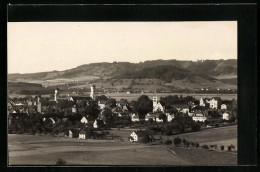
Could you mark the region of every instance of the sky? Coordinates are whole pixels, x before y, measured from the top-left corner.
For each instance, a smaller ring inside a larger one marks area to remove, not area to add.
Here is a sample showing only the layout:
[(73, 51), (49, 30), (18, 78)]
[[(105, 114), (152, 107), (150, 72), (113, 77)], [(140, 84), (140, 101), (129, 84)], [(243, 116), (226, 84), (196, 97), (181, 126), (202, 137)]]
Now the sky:
[(210, 59), (237, 59), (237, 21), (204, 21), (202, 22), (8, 22), (8, 39), (7, 43), (8, 51), (8, 73), (31, 73), (58, 70), (59, 71), (73, 68), (85, 64), (101, 62), (128, 62), (137, 63), (152, 60), (162, 59), (166, 60), (170, 59), (183, 60), (193, 60), (191, 61)]

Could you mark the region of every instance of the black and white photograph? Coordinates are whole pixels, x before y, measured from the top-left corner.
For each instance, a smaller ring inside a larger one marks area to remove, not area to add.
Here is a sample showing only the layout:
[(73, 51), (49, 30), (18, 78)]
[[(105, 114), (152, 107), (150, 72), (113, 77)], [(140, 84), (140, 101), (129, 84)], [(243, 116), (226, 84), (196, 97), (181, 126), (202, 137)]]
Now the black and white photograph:
[(237, 165), (237, 159), (237, 49), (237, 21), (190, 21), (174, 22), (7, 22), (8, 59), (8, 165), (14, 165)]

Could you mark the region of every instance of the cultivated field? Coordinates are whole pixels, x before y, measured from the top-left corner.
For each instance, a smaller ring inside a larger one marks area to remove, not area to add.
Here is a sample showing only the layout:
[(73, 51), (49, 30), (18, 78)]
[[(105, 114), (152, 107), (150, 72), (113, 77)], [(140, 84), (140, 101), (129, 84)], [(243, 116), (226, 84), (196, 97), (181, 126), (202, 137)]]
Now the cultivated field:
[(171, 95), (181, 95), (185, 97), (186, 96), (192, 96), (198, 100), (203, 97), (204, 98), (220, 97), (223, 100), (228, 100), (237, 99), (237, 94), (194, 94), (176, 93), (156, 93), (158, 94), (152, 93), (145, 93), (141, 94), (141, 93), (136, 94), (118, 93), (106, 93), (108, 94), (104, 94), (108, 97), (115, 98), (117, 100), (123, 99), (127, 99), (129, 101), (136, 100), (142, 95), (147, 95), (151, 100), (156, 94), (159, 97), (163, 97)]
[(201, 145), (205, 144), (210, 145), (217, 144), (218, 147), (222, 145), (224, 145), (226, 150), (227, 146), (228, 146), (232, 144), (236, 147), (234, 148), (237, 149), (237, 126), (230, 126), (226, 127), (216, 128), (209, 129), (205, 129), (201, 131), (197, 132), (195, 132), (180, 134), (168, 137), (171, 138), (178, 137), (182, 138), (186, 138), (185, 139), (193, 142), (197, 142)]
[[(28, 136), (24, 137), (23, 135), (9, 135), (9, 142), (8, 146), (9, 152), (9, 165), (54, 165), (56, 160), (60, 157), (71, 165), (169, 165), (176, 164), (189, 165), (190, 163), (181, 159), (179, 156), (175, 156), (162, 146), (159, 145), (155, 146), (125, 142), (112, 141), (84, 140), (51, 137), (45, 136)], [(164, 161), (157, 157), (165, 157)]]
[[(174, 152), (171, 151), (163, 145), (156, 145), (133, 143), (128, 142), (127, 138), (133, 129), (127, 130), (113, 130), (110, 132), (117, 136), (114, 140), (91, 140), (93, 139), (82, 140), (67, 138), (47, 136), (31, 135), (26, 135), (8, 134), (8, 141), (9, 163), (11, 165), (54, 165), (57, 159), (61, 158), (66, 161), (71, 165), (211, 165), (236, 164), (236, 154), (232, 153), (213, 151), (208, 151), (200, 149), (173, 147)], [(178, 135), (178, 137), (185, 138), (191, 141), (198, 141), (200, 144), (208, 142), (225, 142), (231, 139), (233, 144), (237, 147), (236, 140), (236, 127), (226, 127), (224, 128), (203, 130), (203, 131)], [(171, 139), (177, 136), (170, 136)]]

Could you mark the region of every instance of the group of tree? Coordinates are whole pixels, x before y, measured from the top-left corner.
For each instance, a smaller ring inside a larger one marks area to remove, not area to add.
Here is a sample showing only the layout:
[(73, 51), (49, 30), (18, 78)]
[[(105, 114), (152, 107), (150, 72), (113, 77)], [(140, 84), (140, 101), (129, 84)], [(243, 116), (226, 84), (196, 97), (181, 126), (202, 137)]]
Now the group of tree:
[(169, 123), (165, 123), (152, 125), (147, 127), (147, 129), (153, 133), (158, 133), (166, 135), (171, 135), (175, 133), (182, 133), (186, 131), (198, 131), (202, 128), (201, 127), (200, 123), (193, 121), (191, 117), (185, 114), (177, 114), (175, 118)]
[(42, 115), (40, 113), (32, 114), (18, 114), (18, 112), (16, 116), (16, 114), (12, 114), (12, 116), (9, 116), (11, 122), (8, 126), (8, 132), (11, 133), (30, 133), (32, 134), (37, 133), (48, 133), (52, 131), (52, 124), (53, 124), (51, 120), (47, 120), (43, 121)]
[(196, 99), (194, 97), (190, 96), (183, 97), (182, 95), (178, 96), (179, 95), (169, 95), (171, 96), (161, 97), (160, 101), (164, 103), (166, 108), (168, 108), (166, 109), (174, 107), (174, 105), (179, 104), (189, 104), (190, 102), (194, 102)]
[(151, 99), (149, 99), (149, 97), (145, 95), (141, 95), (143, 96), (140, 96), (136, 102), (134, 102), (134, 111), (138, 113), (140, 119), (144, 119), (146, 114), (150, 112), (152, 112), (153, 108), (153, 103)]

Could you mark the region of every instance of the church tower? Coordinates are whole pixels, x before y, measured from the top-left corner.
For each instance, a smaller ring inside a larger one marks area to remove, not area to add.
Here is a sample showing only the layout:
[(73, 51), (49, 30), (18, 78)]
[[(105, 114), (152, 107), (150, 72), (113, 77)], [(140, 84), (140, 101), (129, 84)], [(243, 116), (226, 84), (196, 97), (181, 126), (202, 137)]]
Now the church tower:
[(90, 96), (94, 101), (95, 99), (95, 85), (93, 84), (90, 85), (91, 91)]
[(59, 93), (59, 88), (58, 87), (55, 89), (54, 100), (57, 104), (58, 100), (56, 99), (58, 99)]
[(41, 107), (41, 95), (39, 95), (37, 99), (37, 112), (41, 113), (42, 112)]
[(155, 94), (153, 98), (153, 112), (155, 112), (157, 108), (158, 100), (157, 94), (155, 89)]
[(157, 105), (158, 101), (157, 95), (156, 97), (153, 97), (153, 107), (155, 107)]
[(155, 97), (153, 97), (153, 112), (155, 112), (157, 108), (158, 100), (157, 96)]

